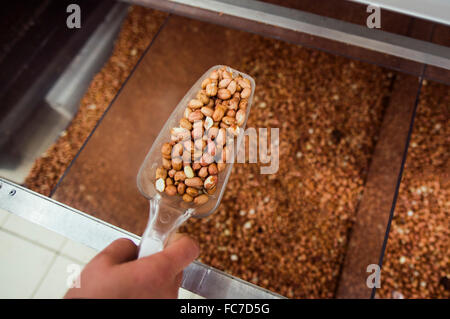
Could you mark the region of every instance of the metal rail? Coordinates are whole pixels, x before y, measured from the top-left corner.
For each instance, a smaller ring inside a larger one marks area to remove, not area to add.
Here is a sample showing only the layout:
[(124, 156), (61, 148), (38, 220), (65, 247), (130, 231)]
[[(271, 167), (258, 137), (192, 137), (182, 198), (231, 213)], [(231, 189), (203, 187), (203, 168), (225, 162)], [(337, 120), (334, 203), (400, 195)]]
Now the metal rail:
[[(0, 208), (12, 213), (75, 241), (97, 250), (101, 250), (118, 238), (128, 238), (138, 245), (140, 241), (140, 237), (108, 223), (37, 193), (6, 180), (0, 178)], [(250, 298), (261, 299), (277, 299), (283, 297), (267, 290), (227, 274), (210, 266), (195, 261), (185, 269), (182, 287), (183, 288), (206, 298), (221, 298), (225, 299), (232, 298), (246, 299)]]
[(450, 1), (446, 0), (427, 0), (426, 3), (422, 0), (350, 0), (352, 1), (362, 3), (368, 5), (373, 5), (381, 7), (381, 8), (407, 15), (440, 23), (450, 25)]
[[(133, 0), (121, 0), (131, 3), (150, 7), (176, 14), (182, 14), (194, 18), (202, 16), (204, 20), (205, 12), (236, 17), (240, 19), (300, 33), (307, 34), (363, 48), (413, 61), (430, 65), (450, 70), (450, 48), (432, 43), (376, 29), (372, 29), (359, 25), (298, 10), (253, 0)], [(277, 32), (277, 37), (283, 38), (283, 32)]]

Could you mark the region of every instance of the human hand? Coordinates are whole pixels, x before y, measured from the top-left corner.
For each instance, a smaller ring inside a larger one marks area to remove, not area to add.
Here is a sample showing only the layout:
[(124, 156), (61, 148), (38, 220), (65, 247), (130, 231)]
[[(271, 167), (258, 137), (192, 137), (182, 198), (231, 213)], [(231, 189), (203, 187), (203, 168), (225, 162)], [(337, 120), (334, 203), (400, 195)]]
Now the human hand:
[(131, 241), (127, 239), (119, 239), (113, 242), (90, 261), (80, 275), (80, 288), (70, 288), (64, 298), (177, 298), (183, 275), (183, 269), (199, 256), (199, 248), (197, 243), (187, 235), (175, 234), (170, 237), (167, 247), (162, 251), (147, 257), (136, 259), (138, 254), (138, 247)]

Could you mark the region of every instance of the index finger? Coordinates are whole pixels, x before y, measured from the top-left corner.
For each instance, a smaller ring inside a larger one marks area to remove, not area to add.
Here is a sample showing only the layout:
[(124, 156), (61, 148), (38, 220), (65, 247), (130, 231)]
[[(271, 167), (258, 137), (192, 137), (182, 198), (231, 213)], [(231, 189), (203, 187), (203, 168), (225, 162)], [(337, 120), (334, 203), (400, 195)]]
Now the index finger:
[(198, 257), (199, 253), (199, 248), (197, 243), (193, 239), (186, 235), (177, 234), (169, 240), (168, 244), (164, 250), (160, 252), (150, 256), (139, 259), (138, 262), (143, 263), (150, 263), (155, 267), (159, 268), (163, 272), (167, 272), (171, 275), (176, 275), (184, 269)]

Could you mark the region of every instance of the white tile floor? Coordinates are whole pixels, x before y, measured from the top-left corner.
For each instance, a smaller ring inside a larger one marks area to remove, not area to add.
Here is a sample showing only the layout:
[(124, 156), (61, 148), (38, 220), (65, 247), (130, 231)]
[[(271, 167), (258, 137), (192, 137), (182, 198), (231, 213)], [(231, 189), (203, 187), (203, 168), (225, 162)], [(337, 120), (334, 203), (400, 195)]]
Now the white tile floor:
[(62, 236), (10, 213), (0, 210), (0, 298), (61, 298), (67, 290), (67, 279), (70, 275), (67, 266), (74, 263), (81, 268), (98, 252), (90, 248), (76, 243)]
[[(14, 215), (0, 209), (0, 298), (62, 298), (67, 290), (67, 282), (71, 274), (70, 265), (78, 265), (81, 269), (95, 255), (97, 251), (68, 239), (62, 236)], [(202, 297), (180, 288), (179, 298), (202, 298)]]

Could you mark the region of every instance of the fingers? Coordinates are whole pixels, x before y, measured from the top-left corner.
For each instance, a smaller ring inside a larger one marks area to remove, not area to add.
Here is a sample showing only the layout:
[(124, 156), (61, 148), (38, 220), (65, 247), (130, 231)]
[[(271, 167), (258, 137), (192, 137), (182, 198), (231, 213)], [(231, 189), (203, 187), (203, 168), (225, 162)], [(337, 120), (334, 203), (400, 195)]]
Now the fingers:
[(155, 271), (162, 272), (168, 276), (173, 276), (173, 278), (183, 270), (187, 266), (199, 256), (199, 248), (197, 243), (193, 239), (186, 235), (178, 234), (173, 234), (169, 239), (166, 248), (162, 251), (153, 255), (139, 259), (137, 264), (147, 264), (143, 268), (149, 269), (151, 264), (151, 268), (156, 267)]
[(113, 264), (118, 264), (130, 261), (136, 259), (138, 251), (137, 246), (129, 239), (122, 238), (114, 241), (101, 252), (98, 257), (106, 259)]
[(175, 234), (169, 241), (166, 247), (160, 254), (162, 255), (170, 261), (170, 268), (173, 274), (177, 274), (181, 271), (197, 258), (199, 254), (199, 247), (196, 241), (190, 237), (186, 235), (179, 234)]

